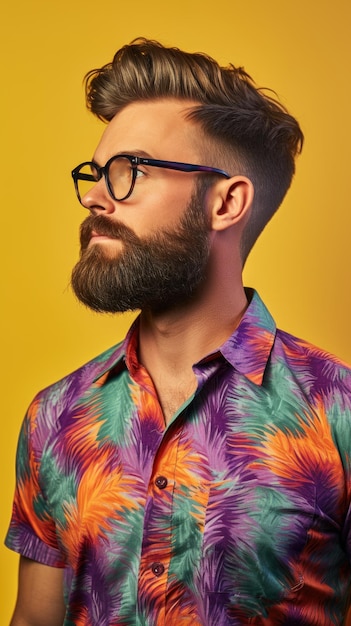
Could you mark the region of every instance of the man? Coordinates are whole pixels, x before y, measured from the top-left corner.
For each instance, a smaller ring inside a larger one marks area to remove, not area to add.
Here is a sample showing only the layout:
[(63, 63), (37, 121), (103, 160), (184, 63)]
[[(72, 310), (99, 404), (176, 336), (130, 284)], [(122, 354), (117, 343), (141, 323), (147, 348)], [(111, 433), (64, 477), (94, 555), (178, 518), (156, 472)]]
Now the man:
[(117, 51), (113, 62), (87, 76), (87, 103), (93, 113), (108, 123), (91, 162), (80, 164), (72, 173), (79, 201), (90, 211), (81, 229), (81, 257), (72, 274), (73, 289), (80, 300), (97, 311), (142, 310), (124, 341), (38, 395), (29, 408), (19, 441), (16, 494), (7, 545), (21, 554), (18, 597), (12, 625), (219, 625), (343, 625), (349, 604), (351, 536), (351, 371), (334, 357), (278, 329), (257, 293), (242, 286), (242, 267), (253, 244), (282, 201), (294, 174), (294, 160), (304, 140), (297, 121), (276, 101), (258, 90), (242, 68), (222, 68), (206, 55), (185, 53), (141, 38)]

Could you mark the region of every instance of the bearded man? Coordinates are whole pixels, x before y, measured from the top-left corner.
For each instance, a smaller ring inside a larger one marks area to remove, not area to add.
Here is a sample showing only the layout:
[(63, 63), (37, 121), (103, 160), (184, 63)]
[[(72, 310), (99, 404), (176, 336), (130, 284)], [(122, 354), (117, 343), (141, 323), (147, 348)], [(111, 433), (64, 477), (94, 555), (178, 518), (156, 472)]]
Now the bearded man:
[(96, 311), (112, 313), (141, 310), (124, 341), (37, 395), (26, 414), (19, 442), (16, 492), (7, 545), (21, 554), (18, 598), (11, 626), (157, 626), (179, 624), (201, 626), (265, 625), (342, 626), (349, 606), (351, 575), (351, 371), (338, 359), (278, 329), (256, 291), (243, 287), (242, 270), (249, 252), (290, 186), (304, 137), (297, 122), (279, 102), (258, 89), (242, 68), (220, 66), (212, 59), (140, 38), (118, 51), (111, 63), (87, 75), (87, 107), (108, 124), (92, 158), (71, 171), (78, 199), (89, 213), (81, 228), (81, 255), (71, 277), (76, 297)]

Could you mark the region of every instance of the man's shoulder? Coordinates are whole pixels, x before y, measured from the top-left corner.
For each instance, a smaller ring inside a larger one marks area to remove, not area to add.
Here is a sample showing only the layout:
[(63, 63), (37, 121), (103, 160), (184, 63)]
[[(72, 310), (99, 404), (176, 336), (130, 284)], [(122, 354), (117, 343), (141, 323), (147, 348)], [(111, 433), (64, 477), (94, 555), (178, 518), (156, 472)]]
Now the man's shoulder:
[(295, 373), (308, 374), (316, 378), (337, 385), (341, 380), (344, 386), (348, 387), (351, 392), (351, 365), (331, 352), (324, 349), (307, 340), (303, 339), (281, 329), (276, 330), (275, 350), (277, 353), (282, 352), (289, 363), (290, 368)]
[(286, 349), (294, 352), (298, 355), (314, 358), (323, 361), (328, 361), (336, 365), (351, 371), (351, 365), (333, 353), (317, 345), (310, 341), (295, 335), (278, 327), (276, 332), (279, 339), (286, 347)]
[(90, 388), (92, 384), (108, 374), (113, 368), (123, 361), (124, 353), (124, 342), (122, 341), (107, 349), (67, 375), (38, 392), (32, 402), (29, 409), (29, 413), (34, 412), (38, 417), (42, 413), (47, 414), (49, 408), (51, 414), (60, 414), (70, 405), (77, 402)]
[(298, 379), (299, 383), (304, 390), (309, 389), (313, 382), (322, 389), (323, 385), (328, 385), (329, 390), (338, 385), (341, 380), (344, 391), (348, 388), (351, 395), (351, 365), (333, 354), (309, 341), (299, 337), (276, 326), (274, 319), (257, 292), (251, 288), (246, 288), (249, 306), (237, 330), (233, 336), (232, 344), (245, 353), (242, 358), (247, 372), (249, 362), (251, 369), (255, 369), (260, 359), (265, 371), (267, 366), (272, 375), (279, 378), (283, 375), (290, 379)]

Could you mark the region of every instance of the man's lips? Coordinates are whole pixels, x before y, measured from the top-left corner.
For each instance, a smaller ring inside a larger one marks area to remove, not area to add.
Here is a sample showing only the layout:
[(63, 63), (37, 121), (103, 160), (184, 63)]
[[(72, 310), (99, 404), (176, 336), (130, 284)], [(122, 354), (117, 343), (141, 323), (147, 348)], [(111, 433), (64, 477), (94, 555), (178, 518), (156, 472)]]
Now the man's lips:
[(101, 233), (97, 231), (93, 230), (91, 232), (90, 238), (90, 242), (93, 242), (105, 240), (113, 240), (119, 239), (115, 236), (110, 234)]

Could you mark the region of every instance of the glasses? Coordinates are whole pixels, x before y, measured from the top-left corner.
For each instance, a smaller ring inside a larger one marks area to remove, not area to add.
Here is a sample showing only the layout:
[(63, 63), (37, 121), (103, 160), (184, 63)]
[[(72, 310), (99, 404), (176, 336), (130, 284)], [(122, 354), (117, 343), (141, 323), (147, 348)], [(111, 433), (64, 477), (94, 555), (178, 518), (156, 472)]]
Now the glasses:
[(223, 176), (229, 179), (230, 175), (223, 170), (207, 166), (190, 164), (179, 162), (168, 161), (139, 157), (127, 154), (120, 154), (110, 158), (104, 166), (100, 167), (92, 161), (85, 162), (77, 166), (71, 173), (73, 178), (75, 189), (79, 202), (82, 203), (82, 199), (103, 176), (110, 196), (116, 201), (121, 201), (126, 199), (132, 194), (138, 174), (142, 170), (138, 170), (138, 166), (142, 165), (162, 168), (184, 172), (198, 172), (211, 173)]

